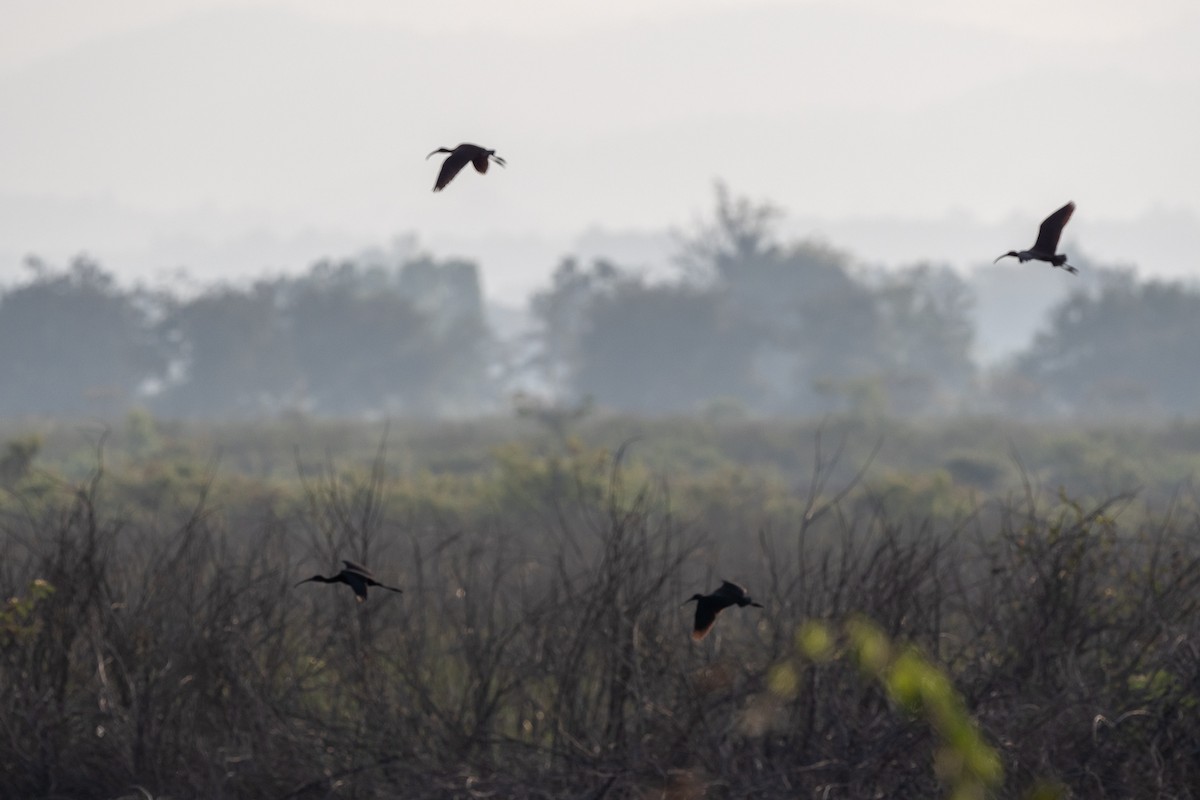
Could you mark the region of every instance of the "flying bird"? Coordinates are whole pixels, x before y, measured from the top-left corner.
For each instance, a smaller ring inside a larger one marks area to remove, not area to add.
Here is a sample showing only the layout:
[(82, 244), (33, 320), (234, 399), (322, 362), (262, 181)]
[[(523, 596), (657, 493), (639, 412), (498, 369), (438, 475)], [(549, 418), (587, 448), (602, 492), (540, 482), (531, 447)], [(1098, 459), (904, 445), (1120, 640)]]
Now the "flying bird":
[(715, 591), (707, 595), (695, 594), (685, 602), (697, 602), (692, 638), (697, 641), (702, 640), (708, 633), (714, 624), (718, 613), (729, 606), (736, 605), (740, 607), (751, 606), (762, 608), (762, 604), (753, 601), (742, 586), (728, 581), (722, 581), (722, 585)]
[(486, 149), (478, 145), (463, 143), (452, 149), (440, 148), (428, 154), (427, 159), (438, 153), (449, 153), (448, 157), (444, 161), (438, 176), (433, 191), (440, 191), (470, 162), (479, 173), (487, 173), (489, 165), (489, 160), (494, 161), (502, 167), (506, 166), (505, 160), (495, 154), (494, 150)]
[(398, 588), (387, 586), (378, 582), (371, 571), (358, 563), (348, 560), (342, 560), (345, 568), (332, 577), (317, 575), (299, 582), (295, 586), (308, 582), (336, 583), (340, 582), (348, 585), (354, 592), (359, 603), (366, 601), (367, 597), (367, 587), (374, 586), (396, 592), (403, 592)]
[(994, 263), (1005, 257), (1017, 257), (1021, 263), (1031, 260), (1039, 260), (1047, 262), (1056, 267), (1060, 267), (1073, 274), (1077, 274), (1077, 268), (1068, 264), (1066, 254), (1055, 254), (1063, 229), (1071, 217), (1075, 209), (1075, 202), (1069, 202), (1046, 218), (1041, 224), (1036, 242), (1030, 249), (1022, 251), (1010, 251), (996, 258)]

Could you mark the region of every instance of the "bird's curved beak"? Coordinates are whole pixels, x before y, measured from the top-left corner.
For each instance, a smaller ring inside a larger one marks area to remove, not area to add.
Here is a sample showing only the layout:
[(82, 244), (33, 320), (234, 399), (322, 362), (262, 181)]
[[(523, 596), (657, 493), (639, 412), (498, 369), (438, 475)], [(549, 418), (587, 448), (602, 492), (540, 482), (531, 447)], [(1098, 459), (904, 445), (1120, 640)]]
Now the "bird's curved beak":
[(426, 157), (427, 160), (434, 155), (442, 152), (446, 152), (444, 149), (440, 148), (434, 151), (433, 151), (429, 154)]

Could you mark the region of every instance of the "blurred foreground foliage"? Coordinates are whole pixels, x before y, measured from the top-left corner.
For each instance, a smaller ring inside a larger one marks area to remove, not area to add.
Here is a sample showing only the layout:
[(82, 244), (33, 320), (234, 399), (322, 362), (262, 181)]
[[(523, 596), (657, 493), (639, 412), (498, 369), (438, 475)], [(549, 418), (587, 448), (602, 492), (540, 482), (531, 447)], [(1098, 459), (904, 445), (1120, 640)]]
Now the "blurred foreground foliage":
[[(12, 468), (0, 490), (0, 644), (0, 797), (120, 796), (138, 785), (155, 797), (797, 797), (1063, 797), (1196, 796), (1200, 685), (1200, 506), (1185, 480), (1164, 477), (1189, 463), (1188, 428), (1091, 431), (953, 423), (919, 428), (845, 417), (824, 424), (589, 417), (551, 426), (529, 418), (423, 426), (320, 423), (298, 416), (253, 426), (168, 423), (138, 414), (109, 435), (52, 427), (9, 435)], [(766, 608), (727, 609), (706, 641), (693, 643), (685, 598), (724, 579), (745, 583)], [(344, 586), (293, 585), (316, 572), (331, 574), (342, 557), (364, 561), (404, 595), (376, 594), (360, 606)]]

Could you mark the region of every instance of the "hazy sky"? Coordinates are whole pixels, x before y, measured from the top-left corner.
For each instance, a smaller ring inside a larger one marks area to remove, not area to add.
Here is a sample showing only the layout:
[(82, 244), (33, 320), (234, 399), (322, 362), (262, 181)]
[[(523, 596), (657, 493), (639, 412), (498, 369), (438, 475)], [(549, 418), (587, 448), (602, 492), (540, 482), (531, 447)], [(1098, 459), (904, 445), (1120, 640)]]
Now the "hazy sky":
[[(721, 177), (738, 193), (773, 200), (820, 235), (852, 237), (834, 243), (876, 259), (901, 242), (882, 232), (911, 222), (929, 235), (898, 256), (973, 259), (973, 246), (943, 232), (979, 226), (979, 261), (1031, 242), (1037, 220), (1070, 198), (1080, 206), (1069, 232), (1092, 256), (1135, 261), (1146, 271), (1182, 274), (1181, 259), (1113, 233), (1162, 229), (1182, 246), (1199, 234), (1200, 5), (1191, 0), (1014, 0), (967, 3), (951, 0), (760, 3), (749, 0), (609, 0), (595, 3), (351, 0), (0, 0), (0, 280), (10, 281), (27, 251), (55, 258), (87, 249), (116, 271), (186, 266), (199, 277), (227, 275), (250, 264), (299, 270), (321, 254), (342, 255), (413, 231), (435, 254), (479, 256), (490, 292), (512, 296), (542, 281), (558, 255), (589, 228), (646, 233), (687, 225), (711, 206), (713, 180)], [(466, 140), (494, 147), (510, 164), (485, 176), (463, 173), (443, 194), (430, 192), (438, 164), (424, 154)]]

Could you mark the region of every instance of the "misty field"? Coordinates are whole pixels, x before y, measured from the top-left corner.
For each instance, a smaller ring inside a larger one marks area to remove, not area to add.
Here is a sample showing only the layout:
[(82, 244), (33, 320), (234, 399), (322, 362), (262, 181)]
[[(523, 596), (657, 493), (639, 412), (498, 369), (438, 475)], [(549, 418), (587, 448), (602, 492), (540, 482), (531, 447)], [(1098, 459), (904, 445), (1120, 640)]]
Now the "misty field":
[[(977, 419), (915, 425), (845, 417), (812, 424), (714, 418), (501, 418), (423, 425), (319, 422), (298, 416), (257, 424), (167, 423), (135, 412), (121, 426), (4, 423), (0, 437), (0, 797), (33, 798), (150, 796), (156, 798), (532, 798), (1197, 797), (1200, 780), (1200, 504), (1190, 478), (1200, 470), (1200, 425), (1044, 427)], [(765, 608), (728, 608), (705, 641), (691, 641), (691, 594), (713, 590), (723, 578), (743, 583)], [(404, 594), (375, 592), (360, 606), (346, 585), (293, 584), (316, 573), (336, 573), (341, 557), (361, 561)]]

